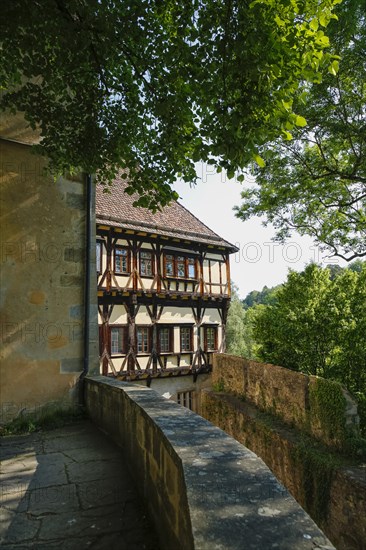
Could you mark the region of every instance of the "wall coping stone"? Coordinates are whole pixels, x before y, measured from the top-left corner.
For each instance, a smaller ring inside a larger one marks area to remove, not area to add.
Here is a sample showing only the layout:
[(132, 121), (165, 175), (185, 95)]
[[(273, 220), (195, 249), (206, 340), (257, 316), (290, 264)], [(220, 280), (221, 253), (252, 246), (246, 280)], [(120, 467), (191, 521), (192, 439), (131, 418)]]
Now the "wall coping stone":
[[(100, 376), (86, 377), (86, 397), (100, 387), (103, 392), (110, 392), (108, 399), (118, 401), (120, 392), (124, 393), (131, 402), (131, 407), (137, 405), (147, 422), (151, 422), (157, 426), (164, 442), (179, 459), (186, 487), (186, 499), (193, 537), (193, 550), (256, 550), (260, 548), (288, 550), (330, 550), (335, 548), (259, 457), (209, 422), (189, 410), (161, 397), (152, 389)], [(100, 415), (97, 423), (108, 432), (104, 411), (95, 411), (95, 416)], [(164, 533), (165, 526), (157, 526), (157, 532)], [(159, 492), (159, 487), (155, 485), (154, 490)], [(92, 418), (94, 412), (88, 408)], [(161, 543), (164, 549), (163, 537)]]

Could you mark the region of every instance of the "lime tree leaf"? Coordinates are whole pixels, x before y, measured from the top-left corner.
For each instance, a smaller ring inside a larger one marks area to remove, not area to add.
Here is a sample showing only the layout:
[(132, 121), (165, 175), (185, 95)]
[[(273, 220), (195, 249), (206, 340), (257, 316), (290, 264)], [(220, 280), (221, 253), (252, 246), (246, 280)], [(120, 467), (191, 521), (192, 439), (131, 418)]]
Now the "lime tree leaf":
[(284, 130), (283, 133), (285, 139), (288, 140), (288, 141), (293, 139), (293, 137), (292, 133), (286, 130)]
[(304, 127), (308, 124), (307, 123), (306, 119), (302, 116), (297, 115), (295, 119), (295, 125), (299, 127)]
[(260, 168), (264, 168), (266, 163), (265, 162), (263, 158), (259, 155), (254, 155), (254, 159), (256, 163)]
[(329, 67), (328, 70), (332, 75), (336, 76), (339, 70), (339, 62), (336, 60), (334, 60)]

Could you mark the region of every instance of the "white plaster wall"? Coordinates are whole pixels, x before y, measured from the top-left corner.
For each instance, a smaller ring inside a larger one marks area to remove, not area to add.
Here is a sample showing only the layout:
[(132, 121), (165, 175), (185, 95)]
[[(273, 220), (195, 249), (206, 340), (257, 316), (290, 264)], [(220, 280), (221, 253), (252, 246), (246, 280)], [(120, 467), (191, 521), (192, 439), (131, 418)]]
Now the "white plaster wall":
[(168, 306), (170, 307), (165, 306), (159, 323), (172, 323), (176, 324), (181, 323), (190, 323), (194, 322), (193, 314), (191, 308), (187, 307), (178, 307)]
[(203, 317), (203, 323), (206, 324), (217, 324), (221, 325), (221, 319), (219, 313), (217, 309), (209, 308), (211, 309), (206, 309), (205, 313)]
[(215, 254), (210, 252), (206, 254), (205, 259), (214, 260), (218, 260), (222, 261), (224, 260), (224, 256), (221, 254)]
[(118, 305), (114, 305), (111, 315), (109, 323), (111, 325), (116, 324), (120, 325), (124, 325), (128, 323), (127, 317), (127, 313), (124, 306), (119, 304)]
[[(135, 320), (136, 325), (151, 325), (151, 320), (146, 307), (145, 305), (141, 305), (137, 314)], [(126, 318), (126, 323), (127, 321), (127, 316)]]

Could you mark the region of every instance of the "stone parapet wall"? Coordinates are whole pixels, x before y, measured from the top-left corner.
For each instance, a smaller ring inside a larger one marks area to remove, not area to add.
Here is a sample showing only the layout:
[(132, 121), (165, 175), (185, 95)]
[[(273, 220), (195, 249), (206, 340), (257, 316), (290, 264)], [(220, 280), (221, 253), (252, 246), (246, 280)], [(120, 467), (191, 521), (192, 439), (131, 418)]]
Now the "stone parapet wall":
[[(277, 416), (290, 426), (294, 426), (319, 439), (324, 443), (335, 447), (341, 446), (343, 438), (351, 431), (357, 431), (359, 419), (357, 415), (357, 405), (345, 389), (341, 388), (339, 384), (316, 377), (310, 376), (275, 365), (248, 360), (240, 357), (223, 354), (215, 354), (213, 362), (212, 384), (214, 388), (227, 391), (257, 406), (260, 410), (268, 412)], [(316, 399), (319, 384), (326, 386), (329, 393), (336, 394), (338, 390), (344, 403), (336, 403), (333, 410), (328, 410), (330, 422), (324, 416), (325, 410)], [(347, 431), (342, 429), (343, 425), (347, 427)], [(339, 425), (334, 422), (335, 418)]]
[(85, 382), (85, 399), (88, 412), (93, 421), (123, 448), (138, 488), (143, 496), (160, 538), (161, 549), (170, 550), (228, 550), (270, 548), (280, 548), (284, 550), (297, 550), (332, 549), (333, 547), (315, 524), (270, 472), (261, 459), (212, 424), (189, 410), (159, 396), (154, 390), (103, 377), (88, 377)]
[(364, 550), (366, 538), (366, 476), (364, 467), (343, 467), (327, 450), (312, 449), (312, 445), (299, 433), (247, 403), (232, 395), (221, 392), (213, 392), (205, 389), (202, 393), (202, 415), (222, 429), (262, 458), (276, 476), (287, 488), (296, 499), (317, 522), (332, 541), (338, 550)]

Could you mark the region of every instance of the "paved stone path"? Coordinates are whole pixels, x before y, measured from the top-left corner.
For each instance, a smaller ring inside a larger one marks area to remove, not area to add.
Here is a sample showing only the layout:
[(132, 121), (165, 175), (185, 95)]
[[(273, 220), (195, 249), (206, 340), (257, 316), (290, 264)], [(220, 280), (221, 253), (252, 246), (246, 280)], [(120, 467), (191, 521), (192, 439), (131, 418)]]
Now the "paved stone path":
[(26, 550), (30, 549), (55, 550), (115, 550), (158, 550), (157, 539), (136, 492), (120, 449), (87, 420), (61, 429), (22, 436), (1, 437), (0, 504), (0, 547), (4, 550)]

